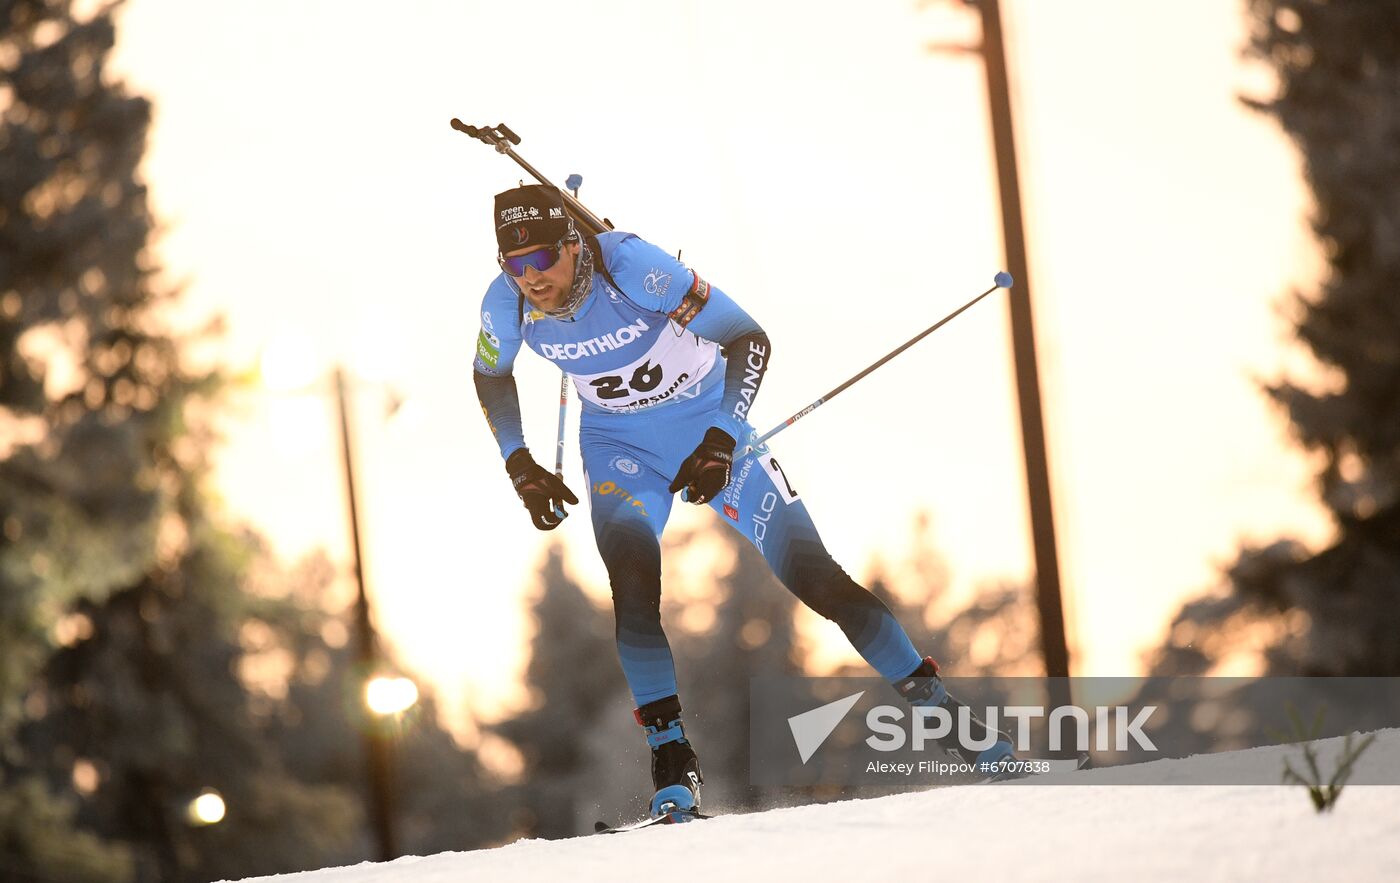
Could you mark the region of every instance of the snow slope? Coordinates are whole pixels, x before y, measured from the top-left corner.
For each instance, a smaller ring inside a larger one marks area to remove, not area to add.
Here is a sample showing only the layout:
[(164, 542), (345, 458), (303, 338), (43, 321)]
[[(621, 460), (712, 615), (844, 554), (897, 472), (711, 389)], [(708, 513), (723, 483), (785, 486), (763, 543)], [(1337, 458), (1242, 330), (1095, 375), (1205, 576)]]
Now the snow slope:
[[(1039, 781), (948, 788), (870, 799), (783, 809), (612, 836), (586, 836), (562, 841), (520, 841), (504, 847), (256, 879), (281, 883), (454, 883), (458, 881), (678, 879), (700, 881), (740, 880), (857, 881), (939, 880), (1109, 881), (1400, 880), (1400, 786), (1349, 785), (1331, 814), (1316, 815), (1303, 789), (1296, 786), (1186, 786), (1169, 784), (1189, 765), (1251, 765), (1268, 774), (1281, 773), (1284, 756), (1301, 756), (1297, 748), (1280, 746), (1154, 762), (1137, 767), (1137, 776), (1149, 767), (1160, 786), (1113, 786), (1122, 773), (1111, 769), (1055, 774), (1055, 782), (1071, 777), (1087, 784), (1054, 788)], [(1400, 730), (1385, 730), (1358, 763), (1356, 778), (1400, 767)], [(1320, 741), (1324, 771), (1329, 771), (1342, 739)]]

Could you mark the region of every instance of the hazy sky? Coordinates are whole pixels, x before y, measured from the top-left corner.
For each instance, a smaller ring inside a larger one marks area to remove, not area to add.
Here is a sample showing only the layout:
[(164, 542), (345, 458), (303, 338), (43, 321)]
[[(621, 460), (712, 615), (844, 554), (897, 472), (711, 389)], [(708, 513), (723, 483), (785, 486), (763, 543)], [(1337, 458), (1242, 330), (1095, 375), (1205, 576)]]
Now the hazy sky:
[[(493, 710), (514, 698), (526, 635), (521, 600), (548, 537), (565, 540), (576, 575), (601, 594), (606, 584), (584, 510), (551, 536), (534, 531), (512, 493), (469, 380), (480, 296), (496, 271), (489, 200), (524, 176), (511, 162), (448, 128), (448, 119), (508, 124), (524, 137), (521, 153), (556, 181), (579, 171), (586, 205), (670, 250), (747, 307), (771, 335), (776, 353), (754, 420), (767, 429), (990, 284), (1001, 254), (980, 59), (927, 51), (927, 43), (975, 39), (972, 13), (953, 3), (604, 2), (351, 4), (307, 1), (218, 4), (133, 0), (121, 12), (117, 66), (157, 107), (146, 172), (166, 232), (159, 247), (172, 279), (188, 281), (184, 323), (223, 312), (230, 331), (214, 355), (245, 367), (270, 340), (289, 342), (322, 371), (339, 359), (365, 378), (388, 379), (412, 400), (392, 423), (378, 420), (381, 394), (368, 386), (357, 398), (368, 573), (382, 629), (407, 660), (442, 686), (448, 706)], [(1330, 529), (1308, 488), (1312, 469), (1254, 383), (1302, 361), (1275, 306), (1318, 273), (1296, 153), (1272, 122), (1242, 108), (1236, 95), (1268, 89), (1269, 76), (1243, 61), (1243, 2), (1188, 0), (1172, 4), (1005, 1), (1057, 519), (1076, 674), (1129, 675), (1183, 597), (1212, 586), (1241, 540), (1293, 534), (1318, 543)], [(1028, 529), (1004, 300), (989, 299), (779, 438), (774, 445), (837, 558), (859, 577), (875, 555), (899, 560), (916, 510), (927, 509), (958, 589), (1029, 577)], [(217, 482), (231, 512), (254, 523), (288, 560), (320, 545), (344, 560), (346, 524), (328, 402), (312, 396), (265, 395), (231, 401)], [(553, 443), (557, 373), (528, 354), (516, 363), (528, 438), (542, 461)], [(566, 480), (582, 491), (576, 441), (570, 441)], [(676, 523), (711, 516), (677, 506)]]

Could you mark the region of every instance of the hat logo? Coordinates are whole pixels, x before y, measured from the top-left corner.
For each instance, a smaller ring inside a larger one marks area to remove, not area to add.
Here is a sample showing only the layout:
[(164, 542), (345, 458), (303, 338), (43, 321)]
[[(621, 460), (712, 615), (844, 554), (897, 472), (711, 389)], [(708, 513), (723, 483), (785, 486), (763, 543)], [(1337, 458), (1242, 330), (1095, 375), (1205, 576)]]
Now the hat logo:
[(512, 233), (512, 237), (516, 245), (522, 245), (528, 241), (529, 236), (529, 232), (527, 228), (523, 226), (518, 226)]

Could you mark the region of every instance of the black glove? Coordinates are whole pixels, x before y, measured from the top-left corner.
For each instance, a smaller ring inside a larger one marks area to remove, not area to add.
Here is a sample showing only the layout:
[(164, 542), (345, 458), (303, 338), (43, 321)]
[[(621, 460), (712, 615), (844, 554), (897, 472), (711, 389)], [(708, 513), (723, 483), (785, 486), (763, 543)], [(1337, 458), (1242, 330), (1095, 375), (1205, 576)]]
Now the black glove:
[(681, 465), (668, 490), (673, 494), (684, 488), (686, 492), (684, 499), (694, 504), (705, 504), (717, 496), (729, 483), (736, 441), (728, 434), (717, 427), (710, 427), (701, 443)]
[(578, 504), (579, 500), (560, 478), (537, 464), (526, 449), (522, 448), (513, 452), (507, 459), (505, 464), (516, 492), (529, 512), (533, 523), (539, 530), (551, 530), (558, 526), (567, 515), (563, 508), (563, 503)]

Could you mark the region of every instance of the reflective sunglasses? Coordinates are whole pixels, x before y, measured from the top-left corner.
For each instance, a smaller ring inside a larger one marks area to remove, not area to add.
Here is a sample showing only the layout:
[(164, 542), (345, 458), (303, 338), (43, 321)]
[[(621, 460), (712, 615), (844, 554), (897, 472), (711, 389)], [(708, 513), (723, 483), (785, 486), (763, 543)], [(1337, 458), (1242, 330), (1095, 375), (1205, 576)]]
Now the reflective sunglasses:
[(569, 239), (563, 239), (553, 245), (538, 249), (518, 256), (508, 257), (498, 253), (498, 261), (504, 272), (513, 277), (522, 277), (528, 267), (541, 272), (547, 271), (558, 262), (565, 243)]

